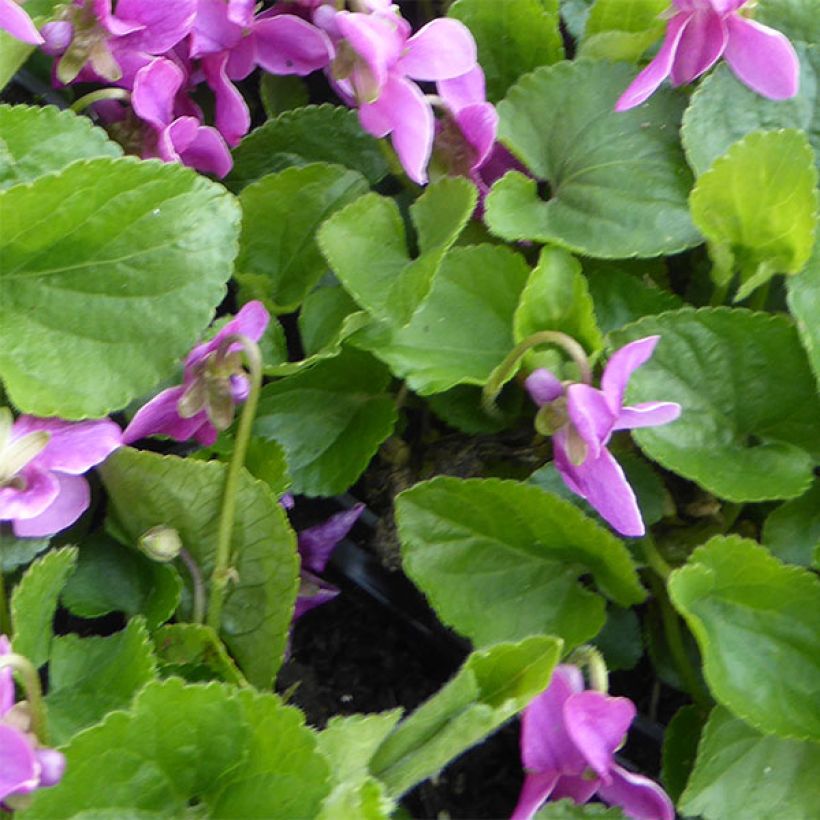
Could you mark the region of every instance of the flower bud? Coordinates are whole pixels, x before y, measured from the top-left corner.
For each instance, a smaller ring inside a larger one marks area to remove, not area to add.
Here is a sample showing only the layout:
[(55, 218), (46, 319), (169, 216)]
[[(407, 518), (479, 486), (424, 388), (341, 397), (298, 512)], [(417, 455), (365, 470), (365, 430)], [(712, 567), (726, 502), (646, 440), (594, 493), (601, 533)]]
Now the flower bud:
[(178, 532), (173, 528), (163, 525), (151, 528), (138, 539), (138, 548), (145, 554), (153, 560), (165, 563), (174, 560), (179, 554), (182, 549), (182, 541)]

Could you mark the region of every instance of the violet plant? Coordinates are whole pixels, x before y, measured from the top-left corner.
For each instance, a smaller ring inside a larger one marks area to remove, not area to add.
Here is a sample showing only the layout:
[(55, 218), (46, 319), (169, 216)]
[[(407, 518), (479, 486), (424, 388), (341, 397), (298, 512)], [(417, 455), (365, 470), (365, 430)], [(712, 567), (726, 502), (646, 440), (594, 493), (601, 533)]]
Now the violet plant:
[[(520, 715), (520, 777), (473, 809), (444, 802), (429, 811), (537, 817), (814, 818), (820, 730), (816, 701), (820, 631), (818, 261), (818, 15), (805, 0), (463, 0), (413, 3), (384, 0), (31, 0), (0, 3), (0, 215), (0, 813), (31, 817), (247, 817), (386, 818), (412, 812), (414, 789)], [(334, 677), (303, 637), (342, 630), (354, 656), (358, 623), (340, 622), (354, 574), (345, 556), (364, 554), (416, 584), (440, 622), (471, 648), (451, 680), (421, 704), (352, 715), (345, 699), (326, 726), (311, 702), (312, 676)], [(640, 728), (664, 738), (660, 767), (631, 756)], [(344, 509), (295, 528), (320, 500), (341, 496)], [(333, 570), (349, 576), (340, 589), (324, 574), (336, 544), (353, 536)]]

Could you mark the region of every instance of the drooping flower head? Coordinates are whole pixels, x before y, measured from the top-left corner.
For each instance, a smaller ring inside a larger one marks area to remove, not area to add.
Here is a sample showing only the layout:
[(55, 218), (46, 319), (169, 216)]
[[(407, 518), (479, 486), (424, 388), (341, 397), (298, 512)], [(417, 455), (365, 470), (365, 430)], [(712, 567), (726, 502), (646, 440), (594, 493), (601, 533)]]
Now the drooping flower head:
[(260, 341), (271, 317), (260, 301), (252, 301), (245, 304), (232, 320), (225, 324), (213, 338), (194, 347), (185, 360), (183, 384), (163, 391), (138, 410), (123, 434), (123, 443), (130, 443), (149, 436), (160, 435), (179, 441), (195, 438), (201, 445), (210, 446), (215, 442), (219, 431), (229, 427), (233, 419), (235, 406), (245, 401), (249, 391), (249, 381), (242, 365), (240, 343), (228, 343), (230, 336), (241, 335), (255, 342)]
[(45, 42), (29, 16), (15, 0), (0, 0), (0, 29), (6, 32), (12, 37), (22, 42), (32, 45), (39, 45)]
[(645, 530), (635, 495), (621, 468), (606, 446), (615, 431), (662, 425), (673, 421), (680, 415), (681, 406), (673, 402), (653, 402), (624, 407), (623, 400), (631, 374), (651, 357), (660, 337), (650, 336), (626, 345), (611, 356), (604, 371), (600, 390), (584, 383), (563, 384), (555, 375), (544, 369), (538, 369), (529, 375), (525, 384), (533, 400), (542, 408), (539, 415), (546, 432), (553, 433), (554, 464), (570, 490), (588, 501), (615, 530), (626, 536), (642, 536)]
[[(36, 737), (31, 730), (31, 718), (26, 701), (15, 703), (15, 690), (11, 667), (0, 668), (0, 806), (13, 799), (24, 797), (39, 788), (52, 786), (60, 782), (65, 768), (65, 757), (56, 750), (41, 747)], [(6, 635), (0, 635), (0, 658), (11, 653), (11, 646)]]
[(530, 820), (545, 801), (569, 798), (579, 804), (586, 803), (595, 795), (608, 804), (619, 806), (633, 820), (675, 820), (674, 807), (665, 792), (650, 779), (628, 771), (615, 763), (614, 754), (623, 744), (627, 730), (636, 715), (635, 705), (628, 699), (585, 688), (581, 669), (572, 665), (560, 665), (555, 669), (548, 689), (531, 702), (524, 712), (521, 721), (521, 756), (526, 776), (512, 820)]
[(707, 71), (723, 56), (738, 79), (759, 94), (774, 100), (786, 99), (797, 95), (799, 83), (799, 65), (796, 53), (790, 42), (782, 33), (742, 16), (738, 11), (747, 0), (673, 0), (675, 12), (669, 20), (664, 41), (656, 56), (636, 78), (616, 103), (615, 111), (625, 111), (645, 101), (668, 76), (675, 87), (689, 83)]
[(0, 408), (0, 521), (10, 521), (16, 535), (20, 537), (41, 537), (54, 534), (68, 527), (78, 519), (90, 504), (90, 487), (83, 474), (101, 462), (122, 444), (122, 434), (119, 426), (109, 420), (73, 422), (22, 415), (14, 422), (8, 408)]

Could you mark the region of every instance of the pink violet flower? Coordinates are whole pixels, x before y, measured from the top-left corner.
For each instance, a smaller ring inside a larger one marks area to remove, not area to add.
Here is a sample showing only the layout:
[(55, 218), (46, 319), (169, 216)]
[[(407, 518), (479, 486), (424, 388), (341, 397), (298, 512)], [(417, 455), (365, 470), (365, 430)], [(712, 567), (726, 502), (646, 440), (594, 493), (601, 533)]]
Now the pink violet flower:
[(740, 81), (762, 96), (775, 100), (787, 99), (797, 95), (799, 86), (799, 62), (793, 46), (782, 33), (742, 16), (738, 11), (747, 0), (673, 0), (675, 12), (669, 20), (664, 41), (656, 56), (639, 74), (616, 103), (615, 111), (625, 111), (645, 101), (660, 85), (669, 76), (674, 87), (689, 83), (710, 69), (722, 55)]
[(545, 801), (569, 798), (581, 805), (596, 795), (607, 804), (619, 806), (633, 820), (674, 820), (675, 814), (672, 803), (661, 787), (648, 778), (628, 771), (615, 762), (614, 755), (625, 739), (626, 731), (637, 713), (634, 704), (627, 698), (615, 697), (593, 690), (585, 690), (581, 669), (572, 665), (560, 665), (555, 669), (549, 687), (525, 708), (521, 721), (520, 752), (526, 776), (512, 820), (530, 820)]
[(234, 335), (242, 335), (255, 342), (260, 341), (271, 317), (260, 301), (252, 301), (244, 305), (234, 318), (225, 324), (212, 339), (195, 346), (185, 360), (183, 384), (164, 390), (139, 409), (123, 433), (123, 442), (129, 444), (146, 437), (160, 434), (181, 442), (193, 438), (204, 446), (210, 446), (216, 441), (219, 430), (227, 429), (232, 421), (235, 406), (245, 401), (249, 390), (249, 382), (241, 363), (240, 345), (233, 342), (221, 356), (219, 350), (227, 338)]
[[(25, 702), (15, 703), (15, 689), (11, 667), (0, 668), (0, 807), (10, 798), (20, 798), (39, 788), (56, 785), (61, 779), (65, 768), (65, 757), (54, 749), (42, 748), (30, 728), (30, 716)], [(0, 657), (11, 653), (11, 645), (6, 635), (0, 635)]]
[(659, 340), (660, 336), (650, 336), (627, 344), (611, 356), (604, 370), (600, 390), (582, 382), (565, 385), (546, 369), (535, 370), (527, 377), (525, 385), (532, 399), (544, 409), (553, 433), (554, 463), (564, 482), (571, 491), (585, 499), (621, 535), (637, 537), (644, 535), (645, 529), (635, 495), (621, 468), (606, 446), (615, 431), (662, 425), (675, 420), (680, 415), (681, 406), (673, 402), (654, 402), (623, 406), (626, 388), (632, 373), (650, 358)]
[(435, 120), (431, 104), (414, 81), (440, 81), (460, 77), (476, 67), (476, 44), (470, 32), (460, 21), (440, 18), (430, 22), (412, 36), (409, 24), (395, 13), (377, 4), (372, 13), (339, 11), (332, 15), (328, 6), (318, 8), (316, 16), (333, 36), (337, 37), (337, 56), (332, 68), (337, 87), (348, 103), (358, 107), (359, 120), (365, 131), (378, 138), (389, 135), (401, 163), (410, 178), (419, 185), (427, 182), (426, 168), (431, 154), (435, 129)]
[(40, 45), (45, 41), (29, 16), (15, 0), (0, 0), (0, 29), (6, 32), (12, 37), (22, 42), (32, 45)]
[(109, 419), (74, 422), (23, 415), (14, 421), (8, 408), (0, 408), (0, 521), (10, 521), (17, 537), (42, 537), (52, 535), (68, 527), (78, 519), (90, 504), (90, 487), (83, 474), (104, 460), (123, 443), (119, 426)]

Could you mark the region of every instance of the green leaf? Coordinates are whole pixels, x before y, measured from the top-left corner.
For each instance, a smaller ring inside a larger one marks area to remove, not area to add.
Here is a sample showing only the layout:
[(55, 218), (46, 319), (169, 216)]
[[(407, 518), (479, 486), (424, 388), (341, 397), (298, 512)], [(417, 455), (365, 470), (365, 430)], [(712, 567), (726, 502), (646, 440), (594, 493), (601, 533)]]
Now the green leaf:
[(17, 538), (10, 532), (0, 531), (0, 572), (10, 573), (20, 567), (29, 564), (40, 553), (47, 549), (50, 542), (50, 538)]
[(359, 124), (356, 112), (339, 106), (321, 105), (301, 108), (286, 112), (252, 131), (233, 152), (234, 168), (225, 181), (229, 188), (236, 192), (267, 175), (289, 167), (318, 162), (338, 164), (359, 172), (374, 186), (388, 173), (387, 165), (377, 140), (364, 132)]
[(697, 483), (719, 497), (734, 501), (754, 501), (801, 496), (812, 480), (813, 454), (820, 454), (820, 407), (810, 372), (793, 326), (785, 318), (738, 309), (685, 309), (643, 319), (611, 334), (614, 347), (655, 334), (662, 336), (651, 360), (633, 374), (626, 397), (629, 404), (645, 401), (678, 401), (682, 407), (681, 417), (673, 423), (632, 433), (642, 450), (661, 465)]
[(582, 820), (587, 817), (600, 818), (600, 820), (626, 820), (626, 815), (617, 807), (606, 807), (600, 804), (576, 804), (570, 797), (554, 802), (547, 802), (534, 816), (534, 820)]
[(673, 802), (677, 802), (685, 788), (695, 763), (699, 741), (703, 729), (705, 718), (699, 708), (693, 705), (687, 705), (678, 710), (664, 731), (663, 744), (662, 771), (665, 788)]
[(226, 651), (224, 646), (213, 629), (207, 625), (192, 623), (176, 623), (165, 625), (156, 630), (153, 637), (158, 658), (164, 676), (176, 674), (192, 682), (205, 681), (215, 679), (245, 687), (247, 683)]
[(17, 40), (3, 30), (0, 30), (0, 90), (4, 89), (12, 78), (23, 65), (34, 50), (33, 46)]
[(402, 710), (396, 709), (381, 714), (357, 715), (331, 718), (326, 728), (318, 737), (319, 750), (330, 763), (332, 791), (326, 799), (319, 817), (325, 820), (334, 820), (338, 818), (363, 818), (388, 816), (391, 802), (382, 793), (381, 784), (369, 775), (369, 763), (378, 748), (400, 719)]
[(762, 540), (775, 556), (784, 562), (807, 566), (812, 566), (814, 554), (820, 544), (820, 479), (816, 478), (811, 488), (802, 496), (782, 505), (768, 516), (763, 527)]
[(259, 93), (263, 107), (268, 118), (273, 118), (287, 111), (306, 106), (309, 100), (308, 90), (303, 79), (297, 76), (279, 76), (263, 72), (259, 86)]
[(385, 784), (390, 795), (397, 797), (422, 780), (436, 773), (452, 759), (478, 742), (523, 708), (545, 689), (561, 652), (561, 641), (551, 636), (531, 636), (516, 644), (505, 643), (472, 653), (454, 678), (399, 725), (380, 747), (371, 763), (371, 772)]
[(573, 256), (560, 248), (547, 247), (542, 249), (538, 263), (527, 281), (514, 316), (514, 338), (517, 343), (542, 330), (556, 330), (571, 336), (591, 353), (603, 347), (603, 340), (597, 324), (586, 280), (581, 271), (581, 265)]
[(419, 254), (413, 259), (408, 251), (403, 220), (395, 200), (374, 194), (364, 196), (327, 220), (319, 230), (319, 244), (332, 269), (352, 297), (374, 317), (395, 325), (405, 325), (428, 294), (436, 273), (447, 250), (452, 246), (475, 208), (477, 194), (473, 185), (465, 179), (447, 177), (429, 185), (425, 191), (410, 207), (410, 216), (416, 231)]
[(328, 269), (315, 238), (316, 230), (326, 218), (367, 191), (367, 182), (360, 174), (340, 166), (316, 163), (287, 169), (277, 174), (271, 174), (244, 188), (240, 196), (243, 216), (237, 271), (267, 279), (267, 297), (275, 312), (286, 313), (295, 310)]
[(190, 348), (206, 326), (225, 291), (236, 249), (240, 209), (223, 187), (180, 165), (124, 158), (77, 161), (62, 171), (0, 192), (0, 289), (0, 372), (8, 395), (21, 412), (74, 419), (101, 416), (148, 392)]
[(0, 145), (4, 149), (0, 154), (0, 189), (31, 180), (48, 173), (60, 170), (72, 161), (97, 157), (117, 157), (122, 155), (122, 150), (118, 144), (110, 140), (102, 129), (94, 127), (88, 118), (79, 116), (67, 110), (61, 111), (53, 106), (38, 107), (20, 105), (16, 106), (0, 105)]
[(774, 132), (755, 132), (736, 143), (699, 178), (691, 194), (692, 219), (706, 238), (713, 263), (712, 276), (717, 285), (728, 285), (737, 269), (741, 284), (734, 301), (742, 300), (777, 273), (796, 274), (804, 267), (812, 251), (817, 213), (817, 173), (811, 148), (803, 133), (793, 130), (781, 130)]
[(648, 277), (640, 278), (610, 264), (605, 267), (592, 264), (585, 265), (585, 269), (588, 285), (599, 327), (603, 333), (608, 333), (646, 315), (653, 315), (684, 307), (684, 301), (675, 294), (660, 288)]
[(508, 240), (532, 240), (560, 245), (575, 252), (602, 258), (649, 257), (676, 252), (702, 241), (690, 220), (687, 199), (692, 180), (676, 136), (683, 104), (679, 96), (662, 89), (638, 109), (616, 114), (614, 104), (635, 74), (628, 66), (581, 60), (538, 69), (515, 85), (498, 108), (500, 119), (499, 136), (539, 179), (548, 181), (552, 197), (546, 202), (539, 198), (536, 181), (512, 171), (495, 184), (486, 201), (486, 221), (492, 232)]
[(522, 256), (506, 248), (490, 245), (455, 248), (446, 255), (427, 299), (405, 328), (393, 329), (383, 325), (370, 326), (353, 338), (356, 344), (367, 348), (388, 364), (395, 375), (405, 379), (411, 389), (422, 395), (446, 391), (458, 384), (483, 385), (514, 345), (512, 326), (514, 312), (530, 271)]
[(552, 64), (563, 59), (564, 51), (560, 33), (557, 0), (521, 0), (489, 3), (484, 0), (459, 0), (448, 9), (448, 16), (460, 20), (471, 30), (478, 48), (478, 61), (484, 72), (486, 80), (487, 99), (495, 103), (504, 97), (509, 87), (521, 76), (542, 65)]
[(685, 567), (675, 571), (669, 579), (670, 597), (693, 631), (703, 655), (705, 679), (718, 702), (761, 731), (799, 739), (820, 739), (820, 713), (817, 709), (817, 681), (820, 674), (820, 580), (810, 571), (782, 564), (757, 543), (737, 536), (715, 537), (694, 552)]
[(14, 629), (13, 648), (16, 653), (26, 656), (34, 666), (41, 666), (48, 658), (53, 636), (53, 620), (62, 588), (73, 571), (77, 561), (77, 548), (65, 547), (45, 554), (30, 565), (12, 593), (11, 602), (11, 612)]
[[(281, 508), (267, 486), (243, 472), (236, 500), (236, 519), (232, 541), (233, 565), (239, 580), (229, 586), (225, 599), (220, 635), (250, 682), (258, 687), (269, 687), (280, 665), (286, 642), (298, 585), (298, 562), (294, 535)], [(217, 533), (227, 466), (216, 461), (204, 462), (123, 448), (113, 455), (101, 469), (110, 504), (119, 526), (134, 543), (151, 527), (165, 525), (177, 530), (185, 547), (197, 563), (207, 586), (214, 568)]]
[(243, 709), (245, 719), (251, 730), (244, 764), (233, 771), (230, 781), (211, 807), (210, 816), (228, 818), (312, 818), (317, 816), (320, 806), (330, 789), (328, 764), (317, 748), (317, 737), (304, 723), (304, 715), (296, 708), (283, 706), (276, 696), (255, 693), (246, 689), (240, 692), (237, 697)]
[(726, 153), (732, 144), (754, 131), (788, 128), (805, 130), (816, 153), (820, 155), (820, 109), (818, 105), (818, 77), (820, 73), (820, 47), (797, 43), (796, 47), (800, 63), (799, 92), (795, 97), (785, 100), (770, 100), (742, 84), (725, 64), (718, 65), (697, 88), (683, 117), (681, 136), (687, 159), (696, 174), (702, 174), (720, 156)]
[[(816, 320), (820, 313), (820, 241), (815, 241), (814, 251), (803, 272), (796, 276), (788, 277), (786, 284), (788, 306), (796, 322), (801, 341), (808, 355), (809, 362), (819, 386), (820, 384), (820, 323)], [(815, 232), (820, 236), (820, 230)]]
[(582, 39), (591, 6), (594, 0), (559, 0), (560, 10), (562, 20), (572, 38), (578, 42)]
[(76, 569), (64, 586), (61, 597), (62, 604), (74, 614), (84, 618), (97, 618), (113, 612), (124, 612), (127, 616), (144, 615), (149, 629), (153, 630), (170, 619), (179, 605), (182, 583), (179, 575), (173, 567), (150, 560), (134, 550), (123, 547), (112, 539), (105, 536), (92, 536), (81, 545)]
[(611, 60), (637, 61), (646, 49), (662, 37), (664, 29), (662, 14), (668, 7), (666, 0), (595, 0), (587, 18), (584, 35), (579, 48), (579, 56)]
[(817, 773), (820, 769), (820, 744), (785, 739), (771, 735), (762, 735), (724, 709), (718, 707), (713, 711), (705, 729), (694, 771), (680, 803), (681, 810), (691, 816), (701, 816), (707, 820), (733, 820), (741, 817), (745, 820), (769, 820), (774, 817), (795, 820), (812, 820), (816, 818), (820, 795)]
[[(111, 712), (102, 723), (76, 736), (63, 750), (67, 758), (66, 775), (57, 787), (37, 791), (26, 815), (32, 818), (74, 818), (95, 810), (126, 808), (130, 812), (154, 812), (160, 817), (182, 817), (196, 804), (212, 805), (222, 788), (248, 760), (249, 729), (240, 703), (230, 688), (213, 684), (206, 686), (186, 686), (178, 678), (150, 684), (139, 693), (131, 712)], [(112, 819), (123, 815), (111, 810), (100, 815)]]
[(817, 13), (816, 0), (761, 0), (756, 11), (756, 19), (760, 22), (777, 29), (793, 40), (811, 43), (820, 43), (820, 17)]
[(358, 310), (356, 303), (341, 286), (329, 286), (319, 288), (307, 296), (303, 303), (298, 319), (298, 323), (302, 345), (307, 356), (317, 354), (333, 344), (337, 338), (346, 318)]
[(633, 669), (643, 655), (644, 650), (640, 622), (634, 610), (613, 606), (607, 608), (607, 617), (605, 625), (592, 642), (603, 654), (609, 671)]
[(524, 401), (524, 394), (521, 390), (515, 389), (503, 392), (496, 402), (496, 412), (491, 416), (486, 412), (482, 403), (482, 389), (468, 385), (458, 385), (450, 390), (427, 397), (426, 401), (431, 410), (450, 426), (471, 435), (495, 433), (513, 426), (520, 414)]
[(599, 588), (625, 607), (641, 601), (645, 596), (625, 545), (567, 502), (532, 486), (512, 481), (438, 477), (407, 490), (396, 498), (396, 515), (405, 571), (429, 599), (441, 619), (480, 646), (503, 640), (516, 640), (532, 634), (551, 633), (562, 637), (567, 650), (594, 636), (604, 624), (604, 601), (579, 583), (579, 576), (590, 572)]
[(105, 637), (82, 638), (71, 634), (54, 638), (49, 659), (49, 690), (46, 700), (51, 740), (55, 745), (62, 745), (79, 731), (101, 720), (112, 710), (127, 708), (136, 692), (156, 676), (156, 661), (149, 636), (142, 619), (133, 619), (122, 632)]

